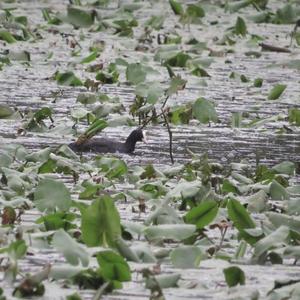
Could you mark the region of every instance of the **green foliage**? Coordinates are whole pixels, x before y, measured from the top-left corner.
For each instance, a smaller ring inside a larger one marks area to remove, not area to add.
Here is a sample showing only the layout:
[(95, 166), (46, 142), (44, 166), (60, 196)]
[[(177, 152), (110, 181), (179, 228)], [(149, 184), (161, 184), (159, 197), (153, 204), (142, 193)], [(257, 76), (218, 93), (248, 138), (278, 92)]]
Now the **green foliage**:
[(121, 282), (128, 281), (132, 280), (131, 279), (131, 275), (129, 266), (122, 256), (121, 256), (110, 250), (105, 250), (107, 251), (102, 251), (97, 254), (97, 260), (100, 267), (100, 270), (101, 274), (105, 280), (112, 282), (112, 283), (115, 288), (120, 288), (122, 287)]
[(54, 74), (54, 78), (57, 82), (57, 83), (61, 85), (72, 86), (83, 86), (83, 82), (77, 77), (76, 76), (72, 71), (67, 71), (69, 72), (61, 73), (57, 72)]
[(185, 222), (188, 223), (195, 224), (197, 227), (197, 229), (200, 229), (204, 227), (212, 222), (216, 216), (218, 212), (218, 206), (217, 202), (213, 201), (205, 201), (198, 206), (191, 209), (185, 216)]
[(230, 287), (231, 287), (235, 286), (239, 284), (241, 285), (245, 285), (245, 275), (243, 271), (243, 270), (236, 266), (232, 266), (225, 269), (223, 269), (223, 271), (227, 285)]
[(68, 263), (72, 265), (78, 265), (80, 262), (83, 266), (87, 266), (89, 262), (88, 255), (88, 254), (83, 246), (79, 244), (73, 239), (62, 229), (61, 229), (54, 234), (52, 243), (53, 245), (59, 252), (63, 253), (64, 256)]
[(113, 200), (108, 196), (103, 196), (97, 199), (88, 207), (82, 211), (81, 225), (82, 237), (83, 240), (86, 245), (91, 247), (96, 246), (109, 246), (113, 247), (115, 244), (115, 240), (120, 236), (121, 232), (120, 221), (120, 217), (118, 211), (115, 206)]
[(289, 108), (288, 115), (288, 119), (291, 124), (295, 124), (296, 126), (300, 126), (300, 109), (295, 108), (291, 108), (290, 110)]
[(193, 109), (193, 116), (202, 123), (217, 122), (218, 122), (218, 118), (217, 113), (214, 106), (212, 102), (203, 98), (199, 98), (194, 102), (193, 106), (192, 111)]
[(145, 81), (147, 73), (146, 72), (145, 68), (139, 63), (128, 64), (126, 71), (126, 79), (132, 84), (137, 84)]
[(53, 212), (57, 210), (66, 211), (69, 209), (72, 203), (70, 192), (62, 182), (51, 179), (42, 179), (39, 183), (35, 190), (34, 195), (34, 201), (37, 208), (42, 212), (46, 211), (47, 212)]
[(287, 86), (283, 84), (278, 84), (274, 86), (269, 93), (268, 98), (268, 100), (275, 100), (279, 98), (286, 88)]
[(238, 17), (236, 21), (236, 23), (234, 29), (234, 33), (238, 35), (245, 36), (247, 33), (247, 27), (245, 22), (243, 18), (239, 17)]
[(240, 231), (244, 229), (251, 228), (255, 228), (255, 224), (253, 220), (251, 218), (249, 214), (242, 204), (238, 201), (234, 199), (230, 199), (228, 202), (227, 207), (229, 217), (233, 222), (235, 227)]
[(67, 11), (67, 19), (65, 19), (75, 27), (89, 27), (94, 24), (95, 13), (93, 10), (89, 11), (84, 9), (73, 6), (68, 6)]

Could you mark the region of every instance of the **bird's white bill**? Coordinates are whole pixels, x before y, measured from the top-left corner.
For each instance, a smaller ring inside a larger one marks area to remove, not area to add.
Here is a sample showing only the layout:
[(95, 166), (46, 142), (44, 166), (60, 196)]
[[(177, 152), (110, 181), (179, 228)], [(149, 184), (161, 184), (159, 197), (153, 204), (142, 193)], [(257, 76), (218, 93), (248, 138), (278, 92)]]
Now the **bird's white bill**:
[(147, 144), (148, 143), (146, 133), (148, 132), (145, 130), (142, 131), (143, 137), (142, 141)]

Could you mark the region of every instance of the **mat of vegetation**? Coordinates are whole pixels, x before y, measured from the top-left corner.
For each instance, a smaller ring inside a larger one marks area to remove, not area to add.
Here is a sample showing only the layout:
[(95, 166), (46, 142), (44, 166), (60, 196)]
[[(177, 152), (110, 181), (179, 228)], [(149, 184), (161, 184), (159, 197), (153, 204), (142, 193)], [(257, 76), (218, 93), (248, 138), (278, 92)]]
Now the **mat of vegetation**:
[[(299, 136), (300, 116), (299, 84), (300, 4), (298, 0), (285, 1), (251, 0), (231, 1), (112, 1), (107, 0), (33, 1), (6, 0), (0, 3), (0, 81), (2, 89), (0, 97), (0, 208), (1, 212), (0, 243), (0, 299), (31, 297), (50, 299), (185, 299), (298, 299), (300, 295), (300, 274), (298, 260), (300, 256), (300, 140)], [(149, 145), (137, 146), (136, 155), (75, 153), (66, 145), (83, 134), (90, 138), (97, 124), (100, 134), (123, 140), (137, 125), (149, 130)]]

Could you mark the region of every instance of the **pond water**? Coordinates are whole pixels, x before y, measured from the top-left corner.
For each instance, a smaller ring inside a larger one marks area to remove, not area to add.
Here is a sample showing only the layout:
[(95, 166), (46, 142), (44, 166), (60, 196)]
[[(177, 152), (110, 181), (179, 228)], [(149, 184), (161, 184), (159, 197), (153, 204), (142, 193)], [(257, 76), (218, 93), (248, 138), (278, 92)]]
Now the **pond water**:
[[(300, 130), (287, 121), (287, 110), (292, 107), (300, 108), (300, 71), (280, 65), (281, 63), (300, 58), (299, 47), (291, 47), (291, 53), (266, 52), (250, 43), (249, 38), (239, 40), (235, 46), (220, 46), (212, 42), (222, 38), (226, 28), (234, 25), (236, 14), (231, 15), (215, 5), (219, 1), (202, 1), (208, 12), (202, 25), (178, 26), (178, 18), (169, 9), (163, 31), (166, 33), (175, 31), (186, 40), (193, 36), (200, 41), (207, 41), (210, 48), (222, 54), (210, 58), (206, 49), (200, 56), (214, 60), (206, 69), (211, 77), (205, 78), (206, 86), (202, 80), (178, 68), (173, 70), (188, 81), (186, 88), (170, 98), (168, 105), (182, 104), (194, 101), (201, 96), (214, 102), (220, 121), (216, 124), (205, 125), (193, 121), (188, 125), (171, 125), (173, 136), (173, 154), (175, 163), (187, 163), (191, 158), (189, 150), (198, 155), (207, 152), (210, 159), (228, 166), (233, 162), (245, 161), (254, 167), (258, 161), (271, 166), (286, 159), (300, 165)], [(14, 51), (25, 50), (30, 52), (31, 60), (29, 64), (14, 62), (0, 71), (0, 103), (6, 103), (22, 112), (33, 111), (46, 106), (53, 107), (54, 129), (41, 133), (26, 132), (22, 134), (17, 134), (24, 122), (22, 119), (0, 119), (0, 141), (2, 145), (11, 143), (24, 145), (27, 149), (38, 150), (49, 146), (54, 148), (74, 140), (71, 129), (73, 122), (70, 117), (70, 110), (83, 106), (75, 100), (80, 92), (84, 92), (84, 88), (60, 86), (51, 78), (55, 72), (71, 69), (81, 78), (93, 78), (94, 74), (85, 71), (85, 66), (76, 62), (89, 53), (88, 49), (92, 41), (100, 40), (106, 43), (105, 49), (97, 61), (107, 65), (120, 56), (131, 62), (144, 61), (158, 71), (157, 79), (164, 82), (168, 80), (168, 75), (163, 67), (153, 60), (156, 45), (150, 45), (150, 52), (135, 52), (137, 42), (128, 38), (121, 38), (106, 32), (90, 32), (85, 29), (75, 30), (69, 25), (54, 26), (46, 25), (41, 13), (41, 8), (52, 8), (56, 11), (65, 11), (69, 1), (47, 0), (34, 1), (15, 1), (11, 6), (16, 8), (13, 14), (27, 16), (32, 28), (37, 28), (43, 38), (35, 42), (22, 42), (9, 45), (0, 40), (0, 52), (9, 49)], [(179, 288), (165, 289), (164, 293), (167, 299), (256, 299), (257, 293), (263, 298), (273, 286), (275, 280), (286, 279), (299, 279), (300, 273), (299, 266), (294, 266), (289, 262), (282, 265), (261, 266), (257, 265), (242, 265), (247, 279), (247, 288), (239, 287), (229, 290), (224, 283), (223, 269), (229, 265), (226, 261), (214, 259), (202, 261), (199, 269), (182, 270), (173, 268), (171, 264), (164, 264), (160, 267), (165, 273), (178, 272), (182, 275)], [(144, 165), (151, 163), (159, 167), (170, 164), (168, 131), (163, 125), (148, 125), (148, 144), (138, 144), (135, 156), (126, 155), (122, 156), (128, 165)], [(249, 33), (264, 37), (267, 43), (284, 47), (290, 44), (290, 33), (295, 25), (256, 24), (249, 21), (247, 25)], [(149, 299), (149, 291), (143, 287), (141, 274), (134, 273), (132, 282), (124, 284), (125, 288), (103, 298), (107, 299)], [(23, 271), (33, 272), (48, 262), (62, 264), (64, 260), (56, 251), (36, 252), (33, 258), (27, 255), (20, 265)], [(125, 84), (101, 85), (99, 91), (110, 96), (118, 96), (128, 116), (130, 106), (134, 100), (134, 89)], [(167, 1), (142, 2), (146, 9), (137, 13), (140, 23), (152, 15), (164, 12), (169, 5)], [(267, 119), (264, 124), (243, 128), (232, 128), (232, 113), (244, 113), (251, 121), (256, 117)], [(63, 288), (63, 284), (48, 283), (44, 299), (60, 299), (71, 292)], [(124, 126), (106, 128), (103, 134), (118, 140), (125, 140), (132, 128)], [(277, 83), (286, 84), (287, 88), (282, 96), (276, 100), (267, 100), (268, 91)], [(22, 215), (22, 225), (32, 225), (40, 214), (33, 209)], [(120, 203), (118, 207), (122, 219), (132, 219), (131, 203), (124, 204)], [(70, 40), (77, 40), (82, 48), (80, 57), (71, 57)], [(232, 72), (245, 75), (251, 81), (244, 83), (237, 79), (229, 78)], [(259, 77), (264, 79), (262, 88), (253, 88), (253, 80)], [(252, 8), (246, 8), (240, 13), (246, 19), (255, 13)], [(108, 15), (113, 11), (117, 1), (112, 1), (112, 5), (102, 11), (103, 15)], [(261, 54), (260, 58), (250, 57), (244, 54), (250, 50), (257, 51)], [(270, 1), (269, 6), (274, 9), (280, 6), (281, 1)], [(84, 298), (92, 298), (93, 292), (83, 292)], [(140, 270), (140, 265), (130, 264), (133, 270)], [(134, 32), (137, 38), (142, 32), (139, 28)], [(56, 29), (71, 36), (68, 37), (55, 32)], [(81, 122), (77, 128), (82, 131), (85, 126)], [(211, 22), (218, 20), (217, 25), (211, 26)], [(126, 80), (121, 73), (121, 82)], [(54, 102), (54, 93), (58, 94)], [(275, 119), (280, 113), (282, 117)], [(84, 34), (84, 39), (79, 38)]]

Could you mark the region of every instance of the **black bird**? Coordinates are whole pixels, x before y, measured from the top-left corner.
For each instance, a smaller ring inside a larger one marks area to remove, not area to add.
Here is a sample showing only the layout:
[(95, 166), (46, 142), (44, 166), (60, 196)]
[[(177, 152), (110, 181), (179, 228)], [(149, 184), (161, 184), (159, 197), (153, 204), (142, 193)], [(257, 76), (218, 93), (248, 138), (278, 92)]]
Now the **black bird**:
[(73, 151), (78, 152), (87, 152), (108, 153), (113, 153), (117, 152), (122, 153), (127, 153), (129, 154), (134, 152), (136, 143), (140, 141), (146, 142), (146, 132), (139, 128), (131, 132), (124, 143), (104, 138), (95, 138), (78, 145), (76, 142), (71, 143), (68, 145)]

